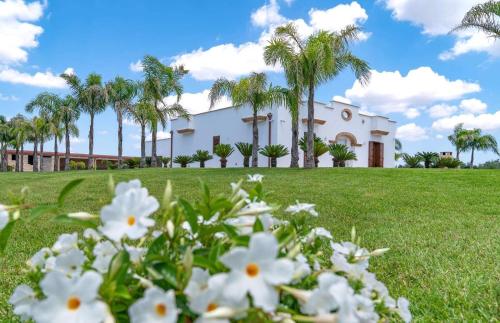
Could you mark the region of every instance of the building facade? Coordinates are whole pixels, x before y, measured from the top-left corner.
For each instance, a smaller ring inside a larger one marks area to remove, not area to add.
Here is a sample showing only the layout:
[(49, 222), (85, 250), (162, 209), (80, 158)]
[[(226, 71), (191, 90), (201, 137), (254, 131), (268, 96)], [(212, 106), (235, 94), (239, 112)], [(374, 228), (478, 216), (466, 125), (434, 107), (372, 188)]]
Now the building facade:
[[(335, 101), (328, 104), (316, 102), (315, 107), (314, 133), (327, 143), (341, 143), (346, 145), (357, 154), (357, 160), (348, 162), (346, 166), (355, 167), (394, 167), (394, 144), (396, 123), (383, 116), (374, 116), (360, 113), (359, 107)], [(233, 145), (238, 142), (252, 143), (252, 110), (248, 105), (240, 108), (231, 107), (200, 113), (192, 116), (190, 120), (178, 118), (171, 121), (171, 138), (157, 141), (157, 156), (174, 157), (180, 155), (193, 155), (197, 149), (206, 150), (213, 154), (216, 144), (223, 143)], [(285, 145), (290, 151), (291, 143), (291, 118), (289, 112), (284, 108), (280, 106), (260, 111), (258, 115), (259, 147), (263, 147), (269, 143)], [(303, 137), (307, 131), (307, 107), (304, 103), (300, 109), (299, 120), (299, 138)], [(227, 167), (243, 167), (243, 158), (236, 149), (228, 159)], [(319, 167), (332, 167), (332, 157), (327, 153), (319, 158)], [(290, 155), (278, 159), (278, 167), (288, 167), (290, 163)], [(214, 154), (214, 158), (206, 163), (206, 167), (220, 167), (219, 159)], [(259, 154), (259, 167), (268, 167), (268, 158)], [(304, 159), (304, 153), (299, 150), (299, 163), (303, 167)], [(151, 156), (151, 142), (147, 141), (146, 146), (147, 155)], [(188, 167), (198, 167), (198, 163), (193, 163)]]

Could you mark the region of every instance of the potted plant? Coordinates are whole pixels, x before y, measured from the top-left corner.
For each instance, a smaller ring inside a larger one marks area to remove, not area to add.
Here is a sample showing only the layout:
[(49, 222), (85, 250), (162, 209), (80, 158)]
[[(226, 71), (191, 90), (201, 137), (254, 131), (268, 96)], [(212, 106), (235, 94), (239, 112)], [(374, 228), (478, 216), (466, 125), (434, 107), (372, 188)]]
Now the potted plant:
[(250, 158), (252, 155), (252, 153), (253, 145), (250, 143), (239, 142), (235, 144), (235, 145), (238, 150), (243, 157), (243, 166), (246, 168), (248, 168), (250, 164)]
[(203, 150), (197, 150), (195, 154), (192, 156), (192, 160), (200, 163), (200, 168), (205, 168), (205, 162), (212, 159), (213, 157), (213, 156), (209, 154), (209, 151)]
[[(315, 167), (318, 167), (319, 163), (319, 157), (329, 151), (329, 148), (327, 144), (320, 138), (315, 135), (314, 138), (314, 142), (313, 151), (314, 157)], [(304, 137), (302, 137), (299, 141), (299, 146), (304, 153), (306, 152), (306, 141)]]
[(179, 155), (174, 158), (174, 163), (180, 164), (182, 168), (186, 168), (188, 164), (192, 163), (193, 161), (192, 157), (188, 155)]
[(345, 167), (345, 162), (348, 161), (353, 160), (357, 160), (357, 157), (355, 153), (349, 150), (347, 146), (342, 144), (332, 144), (328, 146), (330, 155), (332, 156), (333, 164), (334, 167)]
[(274, 144), (276, 145), (268, 145), (264, 147), (259, 151), (262, 155), (270, 158), (271, 160), (271, 167), (276, 167), (277, 165), (277, 158), (283, 157), (287, 155), (289, 153), (287, 148), (283, 145), (279, 144)]
[(219, 157), (220, 157), (221, 168), (226, 168), (227, 164), (227, 157), (228, 157), (234, 152), (234, 148), (229, 144), (220, 144), (216, 146), (215, 150), (215, 154)]

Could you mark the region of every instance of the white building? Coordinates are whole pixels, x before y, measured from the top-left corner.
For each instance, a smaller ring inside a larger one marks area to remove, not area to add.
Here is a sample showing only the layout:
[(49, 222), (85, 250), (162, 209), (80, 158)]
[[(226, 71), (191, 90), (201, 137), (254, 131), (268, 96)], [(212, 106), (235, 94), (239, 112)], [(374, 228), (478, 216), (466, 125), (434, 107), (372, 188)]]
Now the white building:
[[(328, 104), (315, 102), (315, 134), (328, 143), (338, 142), (348, 145), (357, 155), (357, 161), (350, 161), (346, 166), (359, 167), (395, 167), (394, 154), (395, 122), (383, 116), (373, 116), (360, 113), (359, 107), (335, 101)], [(172, 120), (171, 125), (172, 138), (157, 140), (157, 156), (174, 157), (180, 155), (193, 155), (197, 149), (213, 151), (216, 144), (221, 143), (233, 145), (238, 142), (252, 142), (252, 112), (249, 106), (238, 108), (231, 107), (200, 113), (192, 116), (190, 120), (180, 118)], [(286, 145), (290, 150), (291, 142), (291, 118), (289, 113), (284, 107), (275, 107), (259, 112), (258, 118), (259, 138), (259, 147), (263, 147), (269, 143)], [(307, 129), (307, 107), (305, 102), (301, 109), (299, 119), (299, 137), (303, 137)], [(228, 158), (227, 167), (243, 167), (243, 159), (236, 148), (234, 153)], [(333, 167), (331, 155), (327, 153), (320, 157), (319, 167)], [(290, 155), (278, 159), (278, 167), (288, 167), (290, 163)], [(214, 158), (206, 163), (206, 167), (220, 167), (219, 159), (214, 154)], [(259, 166), (264, 167), (268, 166), (268, 158), (259, 154)], [(151, 142), (147, 141), (146, 146), (147, 155), (151, 156)], [(303, 166), (304, 153), (300, 150), (299, 164)], [(193, 163), (188, 167), (198, 167), (198, 163)]]

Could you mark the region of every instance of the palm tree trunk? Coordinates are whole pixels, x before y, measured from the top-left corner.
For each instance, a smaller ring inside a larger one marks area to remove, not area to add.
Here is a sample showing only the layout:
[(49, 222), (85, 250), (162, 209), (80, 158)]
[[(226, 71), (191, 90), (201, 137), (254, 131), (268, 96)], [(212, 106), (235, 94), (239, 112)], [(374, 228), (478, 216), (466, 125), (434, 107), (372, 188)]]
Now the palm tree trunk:
[(39, 171), (42, 172), (43, 172), (44, 157), (43, 158), (44, 144), (44, 139), (42, 135), (40, 142), (40, 154)]
[(118, 168), (121, 169), (122, 167), (123, 162), (122, 151), (123, 132), (122, 119), (122, 112), (119, 107), (117, 110), (116, 108), (117, 113), (118, 129)]
[(252, 142), (252, 167), (258, 167), (258, 153), (259, 145), (258, 147), (259, 138), (257, 120), (257, 111), (254, 107), (253, 111), (252, 130), (253, 137)]
[(89, 152), (87, 168), (90, 170), (93, 169), (94, 165), (93, 155), (93, 151), (94, 141), (93, 143), (94, 135), (94, 115), (92, 112), (90, 115), (90, 126), (88, 138), (89, 140)]
[(34, 141), (33, 158), (33, 172), (37, 172), (39, 171), (38, 154), (38, 137), (35, 136)]
[(141, 155), (140, 164), (140, 168), (144, 168), (146, 164), (146, 160), (145, 143), (145, 125), (141, 125)]
[(21, 157), (20, 164), (20, 171), (23, 172), (24, 172), (24, 143), (22, 143), (21, 146), (21, 155), (20, 159)]
[(475, 147), (472, 147), (471, 154), (470, 168), (473, 168), (474, 163), (474, 159)]
[(7, 172), (8, 168), (7, 163), (7, 143), (3, 143), (1, 149), (1, 159), (0, 164), (1, 162), (1, 168), (2, 172)]
[(65, 165), (64, 170), (66, 171), (70, 170), (70, 139), (69, 126), (67, 123), (65, 126)]
[(54, 161), (53, 168), (54, 172), (60, 171), (59, 170), (59, 165), (58, 148), (58, 142), (57, 133), (54, 137), (54, 158), (53, 163)]
[(460, 151), (458, 147), (457, 146), (456, 153), (456, 159), (459, 160), (460, 160)]
[(157, 147), (156, 148), (157, 142), (157, 130), (155, 125), (152, 130), (152, 146), (151, 163), (151, 167), (157, 167), (157, 151), (156, 153)]
[(313, 152), (314, 138), (314, 94), (315, 90), (313, 81), (312, 79), (309, 83), (308, 109), (307, 129), (306, 152), (306, 156), (304, 168), (314, 168), (314, 156)]
[(292, 137), (291, 156), (291, 160), (290, 167), (293, 168), (298, 168), (299, 166), (299, 152), (298, 143), (299, 139), (298, 132), (299, 123), (298, 118), (298, 112), (297, 110), (297, 114), (292, 116)]
[(19, 149), (17, 146), (15, 150), (16, 158), (15, 167), (15, 171), (18, 172), (20, 171), (20, 158)]

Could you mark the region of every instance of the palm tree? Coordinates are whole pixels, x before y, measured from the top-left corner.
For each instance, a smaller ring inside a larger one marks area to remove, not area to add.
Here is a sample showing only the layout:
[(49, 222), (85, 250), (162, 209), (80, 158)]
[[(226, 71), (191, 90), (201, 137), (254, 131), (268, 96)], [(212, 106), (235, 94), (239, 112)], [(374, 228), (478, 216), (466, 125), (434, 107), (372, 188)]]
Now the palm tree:
[(30, 135), (30, 127), (29, 123), (26, 118), (22, 114), (18, 114), (9, 121), (11, 125), (12, 131), (12, 139), (11, 144), (16, 151), (16, 156), (15, 171), (20, 172), (24, 171), (24, 144), (28, 139)]
[(243, 157), (243, 166), (246, 168), (248, 168), (250, 164), (250, 158), (252, 155), (253, 149), (253, 145), (250, 143), (239, 142), (235, 144), (235, 146)]
[(176, 163), (181, 165), (181, 168), (186, 168), (188, 164), (192, 163), (194, 161), (192, 156), (186, 155), (178, 155), (180, 156), (176, 156), (173, 161)]
[[(165, 129), (168, 119), (175, 117), (182, 117), (188, 119), (190, 116), (187, 110), (178, 103), (183, 92), (183, 87), (181, 83), (182, 78), (189, 72), (182, 66), (172, 67), (164, 65), (156, 58), (147, 54), (142, 61), (145, 79), (141, 89), (144, 91), (144, 96), (151, 100), (157, 114), (157, 119)], [(151, 125), (152, 135), (152, 157), (151, 166), (155, 168), (158, 164), (157, 149), (157, 125)], [(171, 105), (166, 104), (164, 98), (170, 95), (175, 95), (177, 98), (177, 102)]]
[(490, 1), (477, 5), (473, 7), (467, 12), (462, 21), (459, 25), (451, 31), (457, 31), (471, 29), (476, 29), (481, 31), (485, 33), (489, 36), (495, 38), (500, 38), (500, 1), (494, 0), (490, 0)]
[(395, 150), (399, 152), (403, 151), (402, 150), (402, 146), (403, 148), (402, 142), (399, 140), (401, 139), (395, 138)]
[(357, 156), (354, 152), (350, 151), (346, 145), (334, 143), (335, 144), (330, 144), (328, 147), (330, 155), (333, 157), (333, 166), (341, 167), (345, 167), (345, 162), (348, 161), (353, 160), (357, 160)]
[(277, 167), (277, 158), (280, 158), (285, 156), (289, 153), (287, 148), (284, 145), (280, 144), (275, 144), (273, 145), (267, 145), (259, 150), (260, 154), (267, 157), (271, 159), (271, 167)]
[(420, 157), (420, 158), (424, 163), (424, 167), (426, 168), (430, 168), (430, 167), (433, 162), (437, 162), (439, 159), (439, 154), (435, 152), (418, 152), (416, 156)]
[(67, 95), (66, 97), (60, 100), (59, 111), (64, 130), (65, 144), (65, 163), (64, 170), (66, 171), (70, 170), (70, 149), (71, 151), (70, 137), (72, 136), (79, 137), (79, 130), (76, 125), (76, 121), (80, 118), (80, 111), (77, 99), (71, 95)]
[(500, 155), (498, 149), (497, 141), (494, 136), (487, 134), (483, 135), (481, 129), (475, 129), (468, 131), (468, 134), (466, 135), (467, 141), (466, 145), (468, 150), (471, 150), (470, 168), (473, 168), (474, 162), (474, 157), (475, 151), (492, 151), (498, 155)]
[(146, 154), (145, 150), (146, 134), (145, 130), (148, 125), (152, 124), (152, 120), (156, 121), (156, 112), (152, 103), (148, 100), (142, 97), (137, 103), (130, 107), (126, 112), (127, 116), (131, 118), (135, 123), (140, 125), (141, 129), (141, 152), (140, 167), (142, 168), (146, 167)]
[(225, 78), (220, 78), (213, 84), (209, 94), (211, 104), (211, 108), (224, 96), (229, 96), (235, 107), (239, 108), (246, 105), (250, 105), (252, 112), (252, 167), (258, 167), (259, 134), (258, 131), (258, 112), (275, 104), (284, 104), (285, 100), (283, 88), (268, 84), (267, 76), (263, 73), (252, 73), (250, 76), (243, 78), (238, 81), (232, 81)]
[(411, 155), (406, 153), (402, 155), (402, 157), (406, 165), (406, 167), (411, 168), (421, 168), (421, 166), (422, 158), (418, 155)]
[(108, 93), (105, 86), (102, 83), (102, 79), (101, 75), (94, 73), (90, 73), (87, 77), (84, 83), (74, 74), (62, 74), (61, 77), (65, 79), (67, 83), (73, 91), (73, 95), (77, 98), (79, 106), (90, 116), (90, 123), (88, 139), (89, 139), (89, 153), (87, 167), (89, 169), (93, 169), (94, 165), (93, 149), (94, 147), (94, 119), (96, 115), (105, 111), (108, 100)]
[(280, 62), (285, 70), (290, 69), (286, 74), (291, 75), (296, 74), (299, 84), (308, 94), (307, 145), (305, 167), (310, 168), (314, 167), (314, 156), (313, 152), (314, 136), (314, 109), (315, 91), (318, 86), (334, 78), (343, 70), (348, 67), (353, 70), (358, 81), (364, 84), (370, 79), (370, 68), (366, 62), (353, 55), (349, 48), (349, 43), (358, 38), (360, 30), (354, 26), (349, 26), (339, 32), (318, 31), (305, 40), (301, 39), (297, 27), (292, 23), (276, 28), (276, 30), (270, 45), (280, 49), (275, 51), (273, 55), (269, 55), (266, 60), (270, 62)]
[[(314, 138), (314, 142), (313, 151), (315, 167), (318, 167), (319, 163), (319, 157), (329, 151), (329, 148), (327, 144), (320, 138), (315, 135)], [(305, 152), (307, 148), (306, 142), (306, 138), (302, 137), (299, 142), (299, 146), (301, 150)]]
[(113, 108), (117, 116), (118, 128), (118, 168), (122, 168), (123, 162), (123, 156), (122, 158), (123, 150), (122, 146), (123, 142), (123, 116), (126, 110), (130, 109), (133, 99), (137, 93), (137, 83), (133, 81), (124, 79), (124, 78), (117, 76), (114, 80), (106, 84), (106, 88), (108, 92), (108, 97), (109, 101)]
[(463, 123), (459, 123), (461, 124), (457, 124), (454, 128), (453, 134), (448, 136), (448, 139), (452, 145), (454, 145), (456, 149), (456, 159), (460, 161), (460, 153), (466, 150), (467, 148), (466, 141), (466, 137), (469, 131), (463, 128)]
[(220, 144), (216, 146), (214, 153), (219, 157), (220, 157), (221, 168), (226, 168), (227, 164), (227, 158), (234, 152), (234, 148), (229, 144)]
[(8, 171), (7, 148), (13, 138), (11, 126), (7, 120), (3, 115), (0, 115), (0, 156), (1, 154), (0, 163), (1, 166), (0, 169), (3, 173), (4, 172)]
[(200, 163), (200, 168), (205, 168), (205, 162), (212, 159), (213, 157), (208, 151), (204, 150), (197, 150), (195, 154), (192, 156), (192, 160)]

